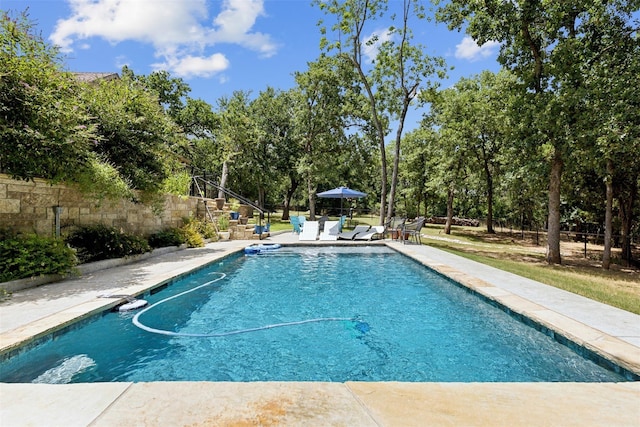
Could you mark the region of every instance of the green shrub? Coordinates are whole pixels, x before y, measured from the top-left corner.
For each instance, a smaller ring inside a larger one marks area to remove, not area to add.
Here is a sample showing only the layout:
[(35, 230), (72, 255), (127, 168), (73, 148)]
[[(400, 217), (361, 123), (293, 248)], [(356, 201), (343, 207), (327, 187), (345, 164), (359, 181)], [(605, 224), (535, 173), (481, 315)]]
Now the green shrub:
[(107, 259), (120, 258), (132, 255), (141, 254), (151, 250), (149, 244), (145, 238), (127, 233), (114, 227), (109, 227), (105, 225), (93, 225), (79, 228), (70, 234), (66, 239), (67, 243), (77, 250), (77, 255), (80, 261), (84, 263)]
[(204, 241), (203, 236), (199, 233), (198, 223), (195, 221), (190, 221), (181, 228), (185, 236), (186, 241), (185, 242), (188, 247), (204, 247)]
[(5, 235), (0, 242), (0, 282), (4, 282), (19, 279), (48, 274), (67, 274), (73, 271), (73, 267), (78, 263), (74, 251), (66, 245), (62, 239), (43, 237), (34, 235), (26, 236), (11, 236)]
[(196, 222), (198, 231), (202, 236), (202, 237), (206, 239), (210, 239), (217, 238), (217, 233), (216, 229), (214, 225), (211, 221), (197, 219)]
[(179, 228), (168, 228), (152, 234), (149, 238), (149, 243), (152, 248), (158, 248), (172, 246), (179, 246), (184, 243), (186, 243), (186, 238), (185, 234), (183, 230)]
[(220, 231), (227, 231), (230, 223), (229, 218), (227, 214), (223, 214), (218, 217), (217, 220)]

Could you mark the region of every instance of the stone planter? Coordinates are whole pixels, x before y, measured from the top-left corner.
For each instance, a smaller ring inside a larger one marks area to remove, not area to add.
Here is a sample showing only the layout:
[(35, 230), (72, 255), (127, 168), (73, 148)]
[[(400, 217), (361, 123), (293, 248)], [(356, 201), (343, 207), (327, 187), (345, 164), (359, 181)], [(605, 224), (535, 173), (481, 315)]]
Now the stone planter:
[(252, 218), (254, 209), (251, 206), (242, 204), (239, 208), (238, 210), (241, 216), (249, 218)]
[(230, 232), (228, 231), (220, 231), (219, 233), (218, 231), (218, 236), (219, 240), (229, 240), (230, 238)]
[(243, 216), (241, 213), (241, 216), (239, 218), (239, 224), (244, 225), (246, 225), (248, 222), (249, 217)]
[(216, 198), (215, 200), (214, 198), (216, 205), (216, 209), (219, 210), (224, 210), (225, 200), (224, 198)]

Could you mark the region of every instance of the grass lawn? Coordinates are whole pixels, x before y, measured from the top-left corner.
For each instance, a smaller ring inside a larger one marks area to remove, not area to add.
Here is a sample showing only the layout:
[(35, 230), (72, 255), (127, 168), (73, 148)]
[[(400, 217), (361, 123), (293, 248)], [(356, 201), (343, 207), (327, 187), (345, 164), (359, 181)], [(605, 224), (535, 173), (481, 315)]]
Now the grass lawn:
[[(614, 250), (612, 268), (606, 272), (601, 266), (602, 246), (588, 244), (586, 258), (584, 252), (584, 243), (563, 240), (560, 247), (564, 265), (556, 266), (548, 265), (545, 260), (546, 237), (544, 233), (527, 232), (523, 233), (499, 229), (495, 235), (487, 234), (483, 228), (465, 227), (453, 227), (450, 235), (444, 234), (443, 226), (429, 224), (422, 229), (422, 243), (507, 271), (611, 305), (640, 315), (640, 270), (620, 265), (619, 253)], [(281, 212), (271, 215), (271, 231), (291, 230), (290, 222), (281, 220)], [(362, 224), (377, 225), (379, 220), (376, 216), (354, 217), (351, 225)]]

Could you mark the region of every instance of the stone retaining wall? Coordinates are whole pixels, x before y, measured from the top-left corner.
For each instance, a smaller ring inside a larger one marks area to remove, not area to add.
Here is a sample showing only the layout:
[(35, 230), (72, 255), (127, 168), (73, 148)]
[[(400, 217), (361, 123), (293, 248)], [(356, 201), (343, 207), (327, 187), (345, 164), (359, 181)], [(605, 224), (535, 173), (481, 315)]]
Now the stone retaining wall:
[[(182, 218), (203, 216), (205, 209), (201, 198), (166, 195), (162, 212), (154, 213), (149, 206), (134, 203), (128, 200), (112, 201), (91, 200), (76, 190), (64, 185), (51, 185), (40, 179), (33, 181), (15, 180), (4, 174), (0, 174), (0, 228), (46, 236), (55, 235), (55, 207), (60, 206), (60, 225), (62, 233), (74, 226), (100, 224), (117, 227), (129, 232), (144, 235), (169, 227), (182, 226)], [(211, 200), (211, 206), (216, 204)]]

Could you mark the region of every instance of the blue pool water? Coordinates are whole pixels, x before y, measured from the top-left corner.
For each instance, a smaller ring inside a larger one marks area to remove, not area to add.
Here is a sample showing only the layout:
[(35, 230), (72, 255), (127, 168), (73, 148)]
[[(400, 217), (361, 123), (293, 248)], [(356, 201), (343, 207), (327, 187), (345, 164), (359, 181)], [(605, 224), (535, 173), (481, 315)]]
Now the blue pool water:
[(2, 362), (0, 376), (2, 382), (199, 381), (333, 381), (486, 382), (575, 381), (582, 382), (625, 381), (623, 377), (597, 365), (428, 269), (388, 248), (377, 247), (321, 247), (287, 248), (261, 255), (231, 257), (192, 274), (161, 291), (145, 297), (154, 306), (137, 316), (137, 323), (146, 328), (178, 335), (150, 332), (133, 324), (134, 313), (108, 313)]

